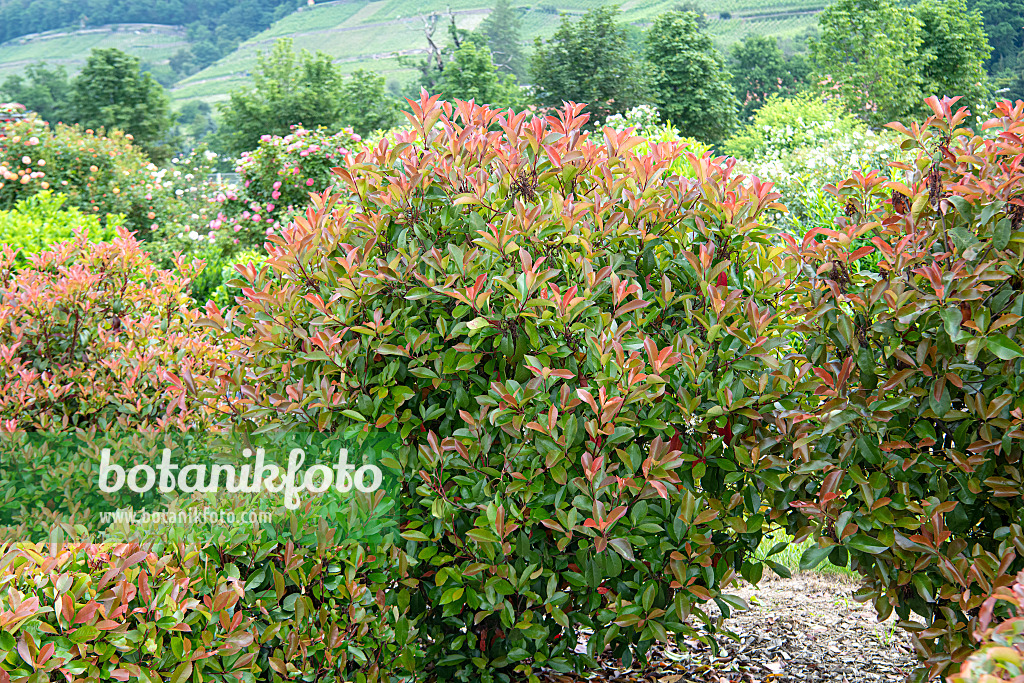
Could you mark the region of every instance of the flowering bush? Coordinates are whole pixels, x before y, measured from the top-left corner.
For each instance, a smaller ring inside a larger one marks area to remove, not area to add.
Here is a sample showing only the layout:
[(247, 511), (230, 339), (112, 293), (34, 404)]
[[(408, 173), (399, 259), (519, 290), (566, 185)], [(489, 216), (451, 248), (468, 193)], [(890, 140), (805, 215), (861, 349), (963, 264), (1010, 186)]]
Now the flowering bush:
[(224, 188), (206, 187), (207, 211), (195, 225), (177, 229), (175, 225), (164, 231), (164, 238), (180, 249), (206, 249), (199, 252), (221, 261), (235, 252), (262, 247), (268, 235), (277, 233), (308, 205), (310, 192), (321, 192), (335, 183), (330, 169), (343, 163), (346, 155), (359, 146), (361, 138), (347, 129), (337, 133), (297, 128), (287, 136), (263, 135), (256, 149), (242, 154), (235, 169), (240, 177), (239, 184)]
[(833, 102), (818, 100), (807, 93), (791, 99), (784, 99), (774, 96), (755, 115), (753, 121), (723, 146), (723, 150), (744, 160), (737, 166), (747, 173), (773, 183), (784, 199), (789, 213), (775, 216), (777, 223), (794, 233), (801, 235), (816, 227), (830, 227), (843, 209), (824, 188), (848, 177), (854, 172), (888, 168), (888, 162), (897, 160), (899, 152), (896, 136), (890, 132), (875, 133), (855, 118), (845, 113)]
[(25, 115), (26, 109), (24, 105), (17, 103), (0, 103), (0, 123), (8, 121), (19, 120)]
[(201, 217), (188, 202), (200, 194), (193, 185), (203, 176), (204, 169), (178, 166), (168, 169), (158, 169), (132, 144), (131, 136), (116, 132), (109, 135), (60, 124), (53, 128), (31, 117), (23, 121), (5, 124), (0, 142), (0, 208), (9, 208), (19, 200), (45, 190), (57, 191), (67, 196), (67, 204), (99, 219), (105, 225), (111, 215), (123, 217), (115, 220), (144, 239), (163, 225), (189, 219), (194, 212), (196, 221)]

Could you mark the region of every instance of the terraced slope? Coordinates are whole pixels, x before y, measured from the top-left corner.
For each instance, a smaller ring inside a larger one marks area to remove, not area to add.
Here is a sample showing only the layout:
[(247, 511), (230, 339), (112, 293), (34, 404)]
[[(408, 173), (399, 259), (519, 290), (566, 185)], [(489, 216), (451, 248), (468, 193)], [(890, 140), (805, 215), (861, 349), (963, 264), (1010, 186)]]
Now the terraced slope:
[[(449, 7), (455, 14), (458, 27), (474, 29), (490, 12), (491, 0), (332, 0), (300, 9), (241, 45), (239, 49), (202, 71), (177, 83), (170, 92), (177, 105), (196, 98), (212, 102), (226, 99), (230, 91), (247, 83), (256, 65), (257, 52), (268, 50), (277, 38), (292, 37), (297, 48), (328, 52), (346, 72), (361, 68), (374, 69), (400, 85), (412, 79), (415, 72), (401, 66), (397, 56), (423, 54), (425, 47), (424, 16), (433, 11), (445, 13)], [(55, 64), (66, 64), (72, 73), (80, 67), (92, 47), (115, 46), (158, 64), (186, 43), (181, 28), (145, 25), (125, 25), (71, 32), (53, 32), (26, 37), (0, 45), (0, 79), (23, 68), (26, 64), (43, 59)], [(749, 34), (774, 35), (791, 40), (816, 23), (816, 15), (828, 0), (719, 0), (707, 3), (709, 26), (722, 49)], [(525, 38), (549, 37), (558, 27), (560, 13), (579, 14), (594, 6), (606, 4), (605, 0), (541, 0), (538, 4), (516, 3), (522, 17)], [(678, 0), (619, 0), (625, 20), (642, 26), (676, 5)], [(437, 30), (434, 40), (446, 38), (443, 23)]]
[(152, 24), (117, 24), (72, 31), (53, 31), (25, 36), (0, 44), (0, 83), (9, 75), (21, 72), (27, 65), (45, 60), (51, 66), (64, 65), (72, 75), (81, 69), (93, 48), (115, 47), (139, 57), (146, 62), (163, 62), (180, 49), (188, 44), (183, 27)]

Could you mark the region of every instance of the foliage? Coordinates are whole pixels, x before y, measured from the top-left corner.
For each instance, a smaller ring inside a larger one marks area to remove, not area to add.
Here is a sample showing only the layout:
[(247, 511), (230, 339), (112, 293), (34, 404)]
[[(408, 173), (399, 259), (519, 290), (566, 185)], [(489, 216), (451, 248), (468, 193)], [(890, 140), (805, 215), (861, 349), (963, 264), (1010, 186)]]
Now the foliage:
[(58, 66), (53, 69), (47, 69), (45, 63), (36, 63), (26, 67), (24, 75), (10, 75), (0, 86), (0, 93), (9, 100), (24, 104), (29, 110), (38, 114), (43, 120), (54, 123), (66, 118), (71, 94), (71, 84), (64, 66)]
[(83, 234), (30, 258), (27, 266), (17, 268), (13, 250), (5, 246), (0, 257), (0, 349), (4, 358), (2, 382), (5, 389), (0, 396), (0, 420), (10, 432), (15, 426), (28, 431), (122, 426), (141, 429), (165, 422), (173, 424), (190, 419), (190, 410), (171, 389), (176, 385), (167, 375), (199, 374), (199, 367), (216, 351), (197, 322), (201, 314), (188, 308), (187, 288), (195, 268), (179, 260), (177, 272), (158, 270), (128, 233), (121, 230), (111, 242), (90, 242)]
[(101, 26), (105, 24), (144, 23), (171, 25), (189, 25), (190, 33), (202, 28), (206, 35), (192, 37), (193, 42), (200, 38), (217, 45), (233, 45), (265, 28), (278, 16), (278, 9), (295, 10), (295, 0), (218, 0), (196, 4), (183, 0), (162, 0), (158, 2), (140, 2), (136, 0), (82, 0), (73, 4), (56, 0), (24, 0), (5, 4), (0, 8), (0, 42), (28, 34), (79, 25)]
[(83, 214), (76, 207), (64, 208), (66, 197), (54, 194), (49, 189), (42, 192), (20, 199), (11, 211), (0, 211), (0, 242), (24, 255), (36, 254), (46, 249), (49, 245), (71, 239), (78, 230), (85, 231), (92, 238), (100, 242), (114, 236), (113, 220), (102, 227), (96, 216)]
[[(1024, 418), (1022, 359), (1024, 297), (1021, 273), (1024, 207), (1020, 136), (1024, 129), (1024, 103), (998, 105), (982, 136), (962, 126), (968, 115), (966, 107), (954, 112), (955, 100), (928, 98), (933, 115), (920, 125), (892, 124), (915, 159), (895, 166), (905, 174), (905, 182), (885, 179), (877, 173), (858, 173), (828, 189), (846, 209), (832, 227), (808, 232), (801, 241), (785, 237), (795, 286), (784, 302), (806, 346), (791, 357), (792, 373), (805, 379), (808, 398), (796, 413), (777, 413), (776, 456), (794, 464), (785, 486), (797, 496), (788, 524), (799, 540), (813, 532), (819, 544), (804, 554), (802, 565), (810, 567), (825, 559), (851, 566), (866, 578), (857, 599), (873, 602), (881, 619), (896, 611), (931, 675), (950, 672), (972, 652), (971, 632), (979, 626), (978, 610), (993, 591), (1010, 584), (1024, 565), (1024, 491), (1021, 452)], [(878, 265), (868, 269), (855, 263), (877, 250)], [(872, 245), (854, 248), (857, 237), (870, 237)], [(925, 623), (911, 621), (911, 610)]]
[(251, 265), (259, 269), (268, 257), (264, 250), (257, 251), (253, 250), (237, 253), (221, 265), (220, 284), (207, 298), (215, 302), (220, 309), (227, 309), (235, 306), (237, 297), (242, 296), (241, 287), (230, 284), (232, 282), (241, 282), (239, 266), (245, 268)]
[(811, 43), (812, 61), (812, 81), (821, 92), (838, 97), (848, 111), (876, 126), (907, 117), (917, 109), (922, 99), (921, 25), (911, 8), (896, 4), (891, 0), (838, 0), (823, 11), (819, 17), (821, 38)]
[(1020, 66), (1020, 56), (1024, 49), (1024, 0), (973, 0), (970, 8), (980, 12), (983, 17), (985, 34), (992, 49), (989, 66), (993, 73)]
[(478, 103), (500, 108), (516, 106), (522, 96), (516, 81), (515, 76), (499, 72), (492, 61), (491, 53), (486, 46), (478, 45), (473, 39), (462, 40), (436, 81), (435, 90), (448, 100), (473, 100)]
[(520, 80), (526, 76), (526, 58), (522, 48), (521, 27), (521, 20), (516, 11), (512, 8), (510, 0), (495, 0), (494, 7), (478, 28), (491, 52), (492, 60), (500, 72), (513, 75)]
[(969, 11), (965, 0), (921, 0), (914, 8), (914, 13), (921, 23), (922, 31), (921, 58), (924, 90), (927, 95), (963, 97), (962, 105), (969, 106), (972, 112), (981, 113), (989, 105), (990, 93), (985, 64), (992, 51), (984, 32), (982, 16), (978, 11)]
[[(252, 89), (232, 92), (228, 102), (217, 104), (223, 116), (219, 136), (225, 149), (236, 155), (255, 147), (263, 135), (287, 135), (293, 126), (300, 125), (313, 130), (321, 126), (333, 128), (341, 118), (343, 78), (340, 71), (327, 54), (320, 52), (313, 55), (304, 50), (297, 59), (290, 39), (279, 39), (269, 54), (261, 52), (258, 57), (258, 70), (253, 75), (254, 85)], [(374, 107), (374, 102), (363, 102), (364, 107)]]
[(348, 80), (344, 82), (341, 88), (341, 102), (340, 121), (360, 135), (369, 135), (377, 131), (387, 130), (393, 127), (399, 121), (399, 109), (396, 102), (386, 93), (384, 77), (373, 72), (360, 69), (353, 72)]
[(811, 93), (803, 93), (791, 98), (786, 98), (776, 95), (770, 97), (764, 106), (757, 111), (750, 123), (744, 126), (723, 145), (723, 152), (749, 160), (768, 158), (776, 159), (798, 149), (841, 140), (855, 132), (863, 132), (867, 129), (857, 118), (844, 112), (842, 106), (834, 100), (826, 100)]
[(81, 72), (72, 83), (69, 106), (69, 119), (88, 129), (120, 130), (131, 135), (139, 147), (158, 163), (171, 157), (168, 139), (172, 122), (169, 100), (163, 89), (149, 73), (140, 71), (139, 60), (115, 48), (93, 49)]
[[(531, 672), (535, 664), (566, 671), (588, 665), (605, 648), (628, 663), (673, 631), (708, 640), (685, 622), (689, 616), (709, 621), (700, 604), (713, 599), (726, 614), (740, 603), (722, 593), (736, 575), (758, 579), (762, 565), (752, 559), (767, 523), (760, 506), (777, 496), (774, 486), (757, 487), (780, 474), (747, 447), (765, 435), (760, 411), (785, 398), (791, 386), (772, 372), (783, 337), (769, 306), (782, 282), (763, 276), (776, 253), (757, 219), (777, 198), (767, 185), (732, 173), (732, 161), (690, 155), (697, 180), (664, 176), (664, 168), (683, 148), (677, 143), (651, 144), (648, 155), (630, 151), (638, 139), (610, 130), (588, 137), (582, 105), (567, 105), (555, 116), (503, 115), (468, 103), (455, 106), (424, 96), (412, 104), (413, 133), (354, 154), (339, 170), (345, 193), (315, 196), (313, 207), (272, 241), (264, 267), (246, 269), (241, 310), (227, 316), (211, 315), (234, 354), (206, 401), (251, 424), (337, 429), (353, 424), (397, 433), (405, 440), (393, 464), (404, 480), (401, 581), (384, 599), (410, 616), (425, 650), (417, 665), (444, 681)], [(575, 650), (581, 628), (594, 629), (584, 654)]]
[(786, 58), (775, 37), (752, 35), (732, 46), (729, 56), (729, 69), (731, 73), (736, 96), (740, 105), (740, 121), (745, 122), (752, 118), (753, 114), (765, 104), (772, 95), (788, 98), (807, 88), (809, 64), (801, 54)]
[(854, 173), (886, 168), (898, 155), (897, 141), (889, 131), (877, 132), (870, 130), (856, 118), (844, 112), (836, 101), (823, 101), (815, 95), (803, 94), (791, 99), (784, 99), (774, 96), (755, 115), (753, 120), (723, 146), (723, 151), (746, 160), (738, 165), (745, 172), (771, 182), (784, 197), (788, 211), (776, 217), (776, 223), (793, 234), (802, 235), (816, 227), (832, 228), (834, 220), (844, 209), (824, 188), (844, 180)]
[(710, 143), (718, 143), (727, 138), (736, 124), (736, 100), (728, 81), (729, 77), (722, 58), (709, 35), (698, 27), (694, 14), (686, 12), (670, 12), (659, 16), (646, 35), (646, 56), (653, 66), (652, 93), (665, 119), (680, 128), (683, 134)]
[(564, 101), (585, 102), (592, 119), (602, 120), (613, 114), (622, 113), (648, 100), (648, 68), (643, 63), (641, 56), (628, 47), (625, 29), (618, 22), (619, 10), (602, 7), (590, 10), (576, 19), (564, 14), (556, 33), (546, 41), (537, 38), (530, 71), (536, 102), (543, 107), (557, 108)]
[[(979, 614), (979, 627), (984, 630), (980, 635), (981, 649), (968, 658), (960, 672), (948, 679), (949, 683), (995, 683), (999, 681), (1024, 682), (1024, 572), (1020, 572), (1013, 586), (998, 588), (983, 604)], [(1005, 616), (996, 626), (989, 628), (997, 611)]]
[(82, 681), (87, 676), (104, 680), (243, 680), (304, 679), (334, 682), (352, 680), (385, 681), (396, 663), (389, 644), (396, 639), (395, 629), (375, 599), (384, 584), (389, 557), (367, 555), (357, 543), (320, 544), (313, 548), (257, 539), (220, 548), (211, 544), (169, 546), (162, 554), (132, 543), (106, 544), (65, 544), (49, 554), (45, 545), (0, 546), (0, 578), (8, 588), (0, 599), (0, 659), (8, 675), (19, 680), (42, 675)]
[[(709, 151), (709, 146), (692, 138), (683, 137), (674, 126), (660, 122), (660, 114), (656, 108), (651, 105), (641, 105), (621, 114), (610, 116), (603, 124), (621, 133), (628, 128), (634, 128), (634, 134), (642, 137), (643, 141), (634, 148), (638, 154), (650, 154), (652, 143), (666, 143), (681, 144), (682, 148), (698, 157), (704, 157)], [(694, 177), (694, 169), (688, 157), (680, 153), (669, 164), (667, 171), (671, 174), (688, 177)]]

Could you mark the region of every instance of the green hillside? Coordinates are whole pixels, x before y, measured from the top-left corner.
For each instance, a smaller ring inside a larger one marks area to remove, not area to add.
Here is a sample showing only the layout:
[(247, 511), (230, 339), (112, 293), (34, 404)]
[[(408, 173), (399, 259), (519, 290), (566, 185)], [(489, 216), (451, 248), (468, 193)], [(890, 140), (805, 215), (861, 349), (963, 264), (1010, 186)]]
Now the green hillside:
[[(224, 58), (173, 85), (170, 92), (176, 106), (197, 99), (214, 102), (226, 99), (230, 91), (246, 84), (256, 65), (257, 52), (268, 50), (279, 37), (292, 37), (297, 48), (329, 53), (346, 72), (361, 68), (375, 70), (397, 84), (406, 84), (415, 72), (401, 66), (396, 55), (418, 55), (425, 49), (424, 16), (433, 11), (445, 13), (450, 7), (460, 28), (473, 29), (489, 14), (491, 4), (486, 0), (335, 0), (299, 9), (248, 40)], [(79, 69), (93, 47), (117, 47), (157, 66), (188, 44), (183, 27), (125, 24), (75, 31), (55, 31), (27, 36), (0, 44), (0, 80), (34, 62), (44, 60), (52, 64), (64, 64), (72, 74)], [(816, 13), (826, 5), (824, 0), (721, 0), (708, 15), (708, 26), (722, 49), (749, 34), (776, 35), (787, 44), (816, 24)], [(552, 35), (557, 27), (560, 13), (580, 14), (605, 2), (590, 0), (552, 0), (543, 4), (518, 4), (525, 40)], [(677, 0), (626, 0), (619, 3), (624, 20), (642, 26), (679, 4)], [(446, 40), (446, 27), (442, 18), (434, 36), (436, 42)]]
[(175, 52), (188, 44), (183, 27), (149, 24), (115, 24), (75, 31), (52, 31), (19, 38), (0, 44), (0, 83), (10, 75), (22, 72), (29, 64), (44, 61), (51, 65), (64, 65), (72, 75), (80, 70), (92, 49), (114, 47), (139, 57), (145, 62), (156, 63), (164, 62)]
[[(443, 12), (450, 7), (460, 28), (474, 29), (489, 12), (489, 6), (478, 0), (457, 0), (429, 3), (413, 0), (336, 0), (299, 11), (279, 21), (268, 30), (243, 43), (234, 53), (179, 83), (171, 92), (177, 103), (196, 98), (212, 102), (225, 99), (230, 91), (246, 82), (247, 76), (255, 67), (257, 52), (268, 50), (277, 38), (288, 36), (294, 39), (296, 47), (327, 52), (347, 71), (363, 68), (374, 70), (402, 84), (413, 78), (413, 72), (402, 67), (395, 55), (414, 55), (423, 52), (426, 46), (423, 15), (433, 8)], [(770, 0), (725, 0), (716, 4), (717, 13), (709, 15), (709, 27), (723, 48), (749, 34), (767, 34), (791, 40), (816, 23), (815, 14), (826, 5), (822, 0), (789, 0), (781, 3)], [(530, 40), (551, 35), (557, 28), (560, 13), (578, 14), (605, 3), (585, 0), (557, 0), (551, 5), (521, 5), (524, 35)], [(641, 25), (678, 4), (675, 0), (629, 0), (620, 4), (624, 20)], [(434, 39), (443, 38), (444, 25), (437, 29)], [(719, 17), (724, 11), (732, 15), (727, 21)]]

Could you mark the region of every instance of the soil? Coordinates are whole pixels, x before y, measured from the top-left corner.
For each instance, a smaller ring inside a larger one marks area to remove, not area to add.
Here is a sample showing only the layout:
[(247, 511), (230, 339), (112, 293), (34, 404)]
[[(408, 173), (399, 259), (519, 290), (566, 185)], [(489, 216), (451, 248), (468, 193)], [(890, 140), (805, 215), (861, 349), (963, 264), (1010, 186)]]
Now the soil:
[(841, 576), (807, 573), (787, 579), (766, 576), (757, 587), (745, 585), (730, 592), (743, 598), (750, 606), (749, 610), (734, 613), (724, 626), (740, 637), (739, 643), (723, 635), (715, 636), (720, 648), (717, 658), (706, 645), (695, 640), (659, 649), (655, 664), (647, 670), (624, 670), (609, 662), (598, 672), (585, 679), (553, 674), (541, 678), (552, 683), (623, 683), (632, 682), (659, 683), (794, 683), (798, 682), (871, 683), (902, 683), (916, 664), (907, 634), (895, 628), (895, 616), (884, 622), (878, 622), (872, 606), (855, 602), (852, 597), (857, 585), (855, 581)]

